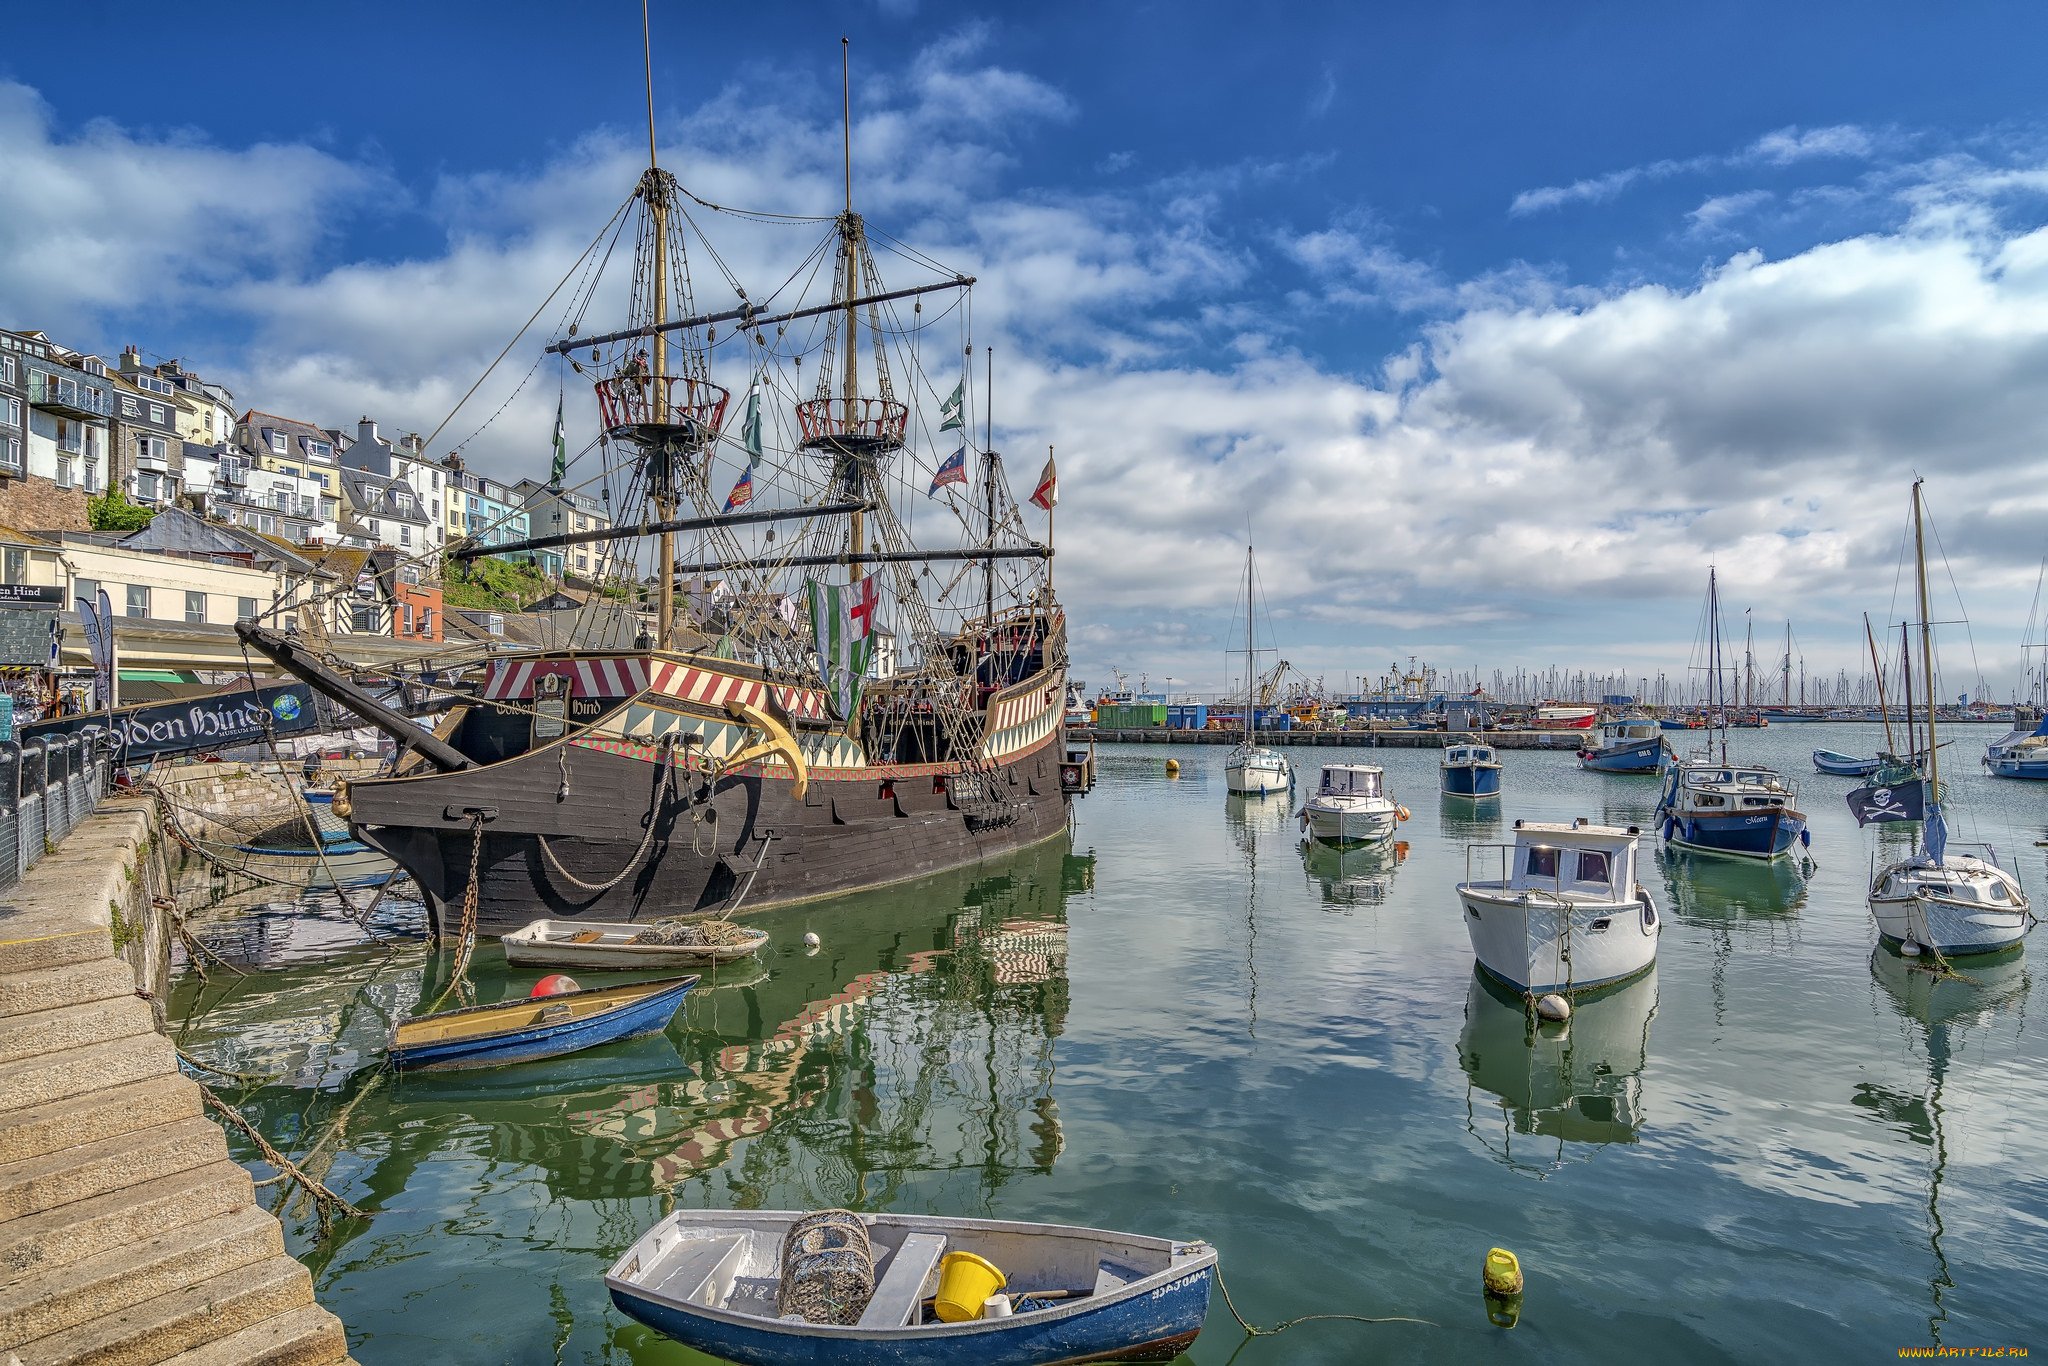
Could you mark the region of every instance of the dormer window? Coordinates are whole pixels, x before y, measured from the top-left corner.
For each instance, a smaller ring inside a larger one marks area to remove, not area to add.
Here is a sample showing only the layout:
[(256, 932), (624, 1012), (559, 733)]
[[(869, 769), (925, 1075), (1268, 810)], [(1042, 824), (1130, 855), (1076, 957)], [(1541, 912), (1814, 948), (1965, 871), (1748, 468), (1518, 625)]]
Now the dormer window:
[(283, 433), (275, 431), (268, 432), (269, 446), (272, 453), (280, 456), (287, 454), (288, 450), (286, 438)]
[(313, 457), (323, 459), (332, 459), (333, 450), (331, 443), (309, 439), (306, 444), (309, 452)]

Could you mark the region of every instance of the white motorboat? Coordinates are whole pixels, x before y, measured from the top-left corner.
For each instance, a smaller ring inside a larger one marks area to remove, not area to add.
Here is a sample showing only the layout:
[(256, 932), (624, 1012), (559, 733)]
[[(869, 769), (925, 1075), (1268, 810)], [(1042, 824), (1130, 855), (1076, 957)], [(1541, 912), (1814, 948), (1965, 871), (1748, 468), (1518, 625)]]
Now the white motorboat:
[(1308, 799), (1301, 812), (1301, 823), (1313, 839), (1327, 843), (1348, 844), (1376, 842), (1390, 837), (1406, 812), (1384, 792), (1384, 771), (1377, 766), (1360, 764), (1332, 764), (1323, 766), (1316, 794)]
[(1869, 887), (1868, 904), (1881, 938), (1906, 950), (1930, 949), (1944, 957), (1994, 952), (2022, 942), (2032, 919), (2027, 896), (2017, 877), (1999, 865), (1994, 851), (1987, 845), (1968, 846), (1978, 853), (1952, 853), (1948, 842), (1936, 725), (1932, 623), (1925, 563), (1921, 481), (1916, 479), (1911, 490), (1925, 703), (1928, 799), (1919, 846), (1912, 854), (1877, 871)]
[[(1513, 845), (1471, 845), (1467, 849), (1468, 877), (1456, 887), (1478, 966), (1514, 990), (1531, 995), (1584, 992), (1632, 979), (1654, 964), (1662, 919), (1647, 889), (1636, 880), (1639, 829), (1595, 825), (1577, 819), (1568, 824), (1517, 821)], [(1501, 876), (1486, 881), (1471, 877), (1475, 860), (1497, 858)]]

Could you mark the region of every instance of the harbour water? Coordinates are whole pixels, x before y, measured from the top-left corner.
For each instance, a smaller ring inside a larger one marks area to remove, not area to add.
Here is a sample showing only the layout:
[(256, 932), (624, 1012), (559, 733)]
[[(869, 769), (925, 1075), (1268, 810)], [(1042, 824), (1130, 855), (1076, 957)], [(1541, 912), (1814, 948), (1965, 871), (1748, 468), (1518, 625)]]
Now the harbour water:
[[(1899, 1347), (2033, 1345), (2048, 1317), (2048, 1031), (2029, 1008), (2041, 945), (1942, 982), (1879, 951), (1862, 896), (1873, 855), (1905, 848), (1903, 832), (1858, 831), (1840, 798), (1856, 782), (1811, 774), (1810, 749), (1868, 750), (1874, 726), (1788, 725), (1733, 735), (1737, 755), (1796, 775), (1814, 834), (1812, 871), (1653, 854), (1647, 881), (1667, 914), (1656, 972), (1532, 1037), (1519, 1007), (1478, 983), (1454, 893), (1469, 841), (1509, 841), (1516, 817), (1640, 823), (1649, 850), (1658, 780), (1581, 774), (1568, 752), (1505, 753), (1505, 798), (1479, 806), (1437, 796), (1436, 751), (1328, 751), (1329, 758), (1382, 763), (1409, 812), (1401, 853), (1302, 851), (1292, 798), (1225, 799), (1220, 748), (1109, 747), (1070, 837), (987, 870), (758, 917), (775, 938), (759, 960), (709, 974), (664, 1036), (547, 1063), (401, 1082), (377, 1067), (387, 1028), (442, 982), (448, 963), (420, 943), (418, 907), (392, 901), (372, 924), (395, 940), (375, 946), (332, 903), (195, 917), (205, 940), (250, 973), (180, 983), (173, 1034), (209, 1063), (280, 1080), (240, 1091), (246, 1113), (373, 1217), (316, 1244), (310, 1216), (286, 1222), (361, 1362), (701, 1362), (611, 1309), (601, 1277), (610, 1260), (667, 1207), (856, 1207), (1081, 1223), (1211, 1240), (1238, 1310), (1260, 1324), (1316, 1313), (1415, 1316), (1435, 1326), (1315, 1322), (1248, 1343), (1218, 1298), (1192, 1362), (1890, 1359)], [(2048, 789), (1982, 777), (1974, 758), (1999, 727), (1952, 731), (1953, 840), (1989, 839), (2048, 906)], [(1481, 1257), (1495, 1244), (1518, 1252), (1529, 1282), (1519, 1327), (1490, 1327), (1479, 1292)], [(488, 944), (474, 969), (483, 1000), (528, 988)], [(1289, 750), (1305, 785), (1325, 752)]]

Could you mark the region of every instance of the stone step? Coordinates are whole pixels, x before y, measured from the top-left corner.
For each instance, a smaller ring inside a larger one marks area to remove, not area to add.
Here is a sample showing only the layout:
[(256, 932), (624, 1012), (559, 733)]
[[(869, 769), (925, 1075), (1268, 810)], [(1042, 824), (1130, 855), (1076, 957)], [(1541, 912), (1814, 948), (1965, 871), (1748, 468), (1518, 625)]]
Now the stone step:
[(119, 1134), (92, 1143), (0, 1166), (0, 1224), (47, 1210), (228, 1158), (224, 1133), (218, 1125), (200, 1116), (136, 1134)]
[(305, 1266), (282, 1254), (180, 1288), (16, 1348), (25, 1366), (151, 1366), (188, 1351), (228, 1337), (272, 1317), (312, 1304), (312, 1282)]
[(347, 1341), (342, 1323), (332, 1314), (316, 1305), (311, 1305), (265, 1319), (226, 1337), (167, 1359), (163, 1366), (333, 1366), (347, 1361)]
[(0, 1291), (0, 1341), (33, 1341), (283, 1253), (282, 1227), (265, 1210), (250, 1206), (190, 1222), (131, 1245), (113, 1248), (65, 1266), (53, 1268)]
[(250, 1206), (255, 1198), (250, 1174), (233, 1161), (218, 1161), (0, 1224), (0, 1288), (118, 1247), (125, 1246), (212, 1216)]
[(67, 1097), (0, 1117), (0, 1164), (8, 1164), (125, 1133), (131, 1133), (201, 1115), (203, 1106), (199, 1085), (179, 1073), (154, 1076), (79, 1096)]
[(19, 918), (0, 916), (0, 975), (18, 974), (113, 957), (113, 948), (110, 930), (72, 915), (59, 920), (33, 914)]
[(133, 971), (121, 958), (102, 957), (35, 971), (0, 974), (0, 1018), (103, 999), (133, 995), (137, 983)]
[(153, 1032), (71, 1049), (43, 1057), (21, 1061), (0, 1070), (0, 1114), (176, 1071), (175, 1053), (169, 1041)]
[(117, 997), (47, 1009), (21, 1015), (0, 1016), (0, 1064), (154, 1031), (155, 1023), (150, 1006), (131, 991), (125, 998)]

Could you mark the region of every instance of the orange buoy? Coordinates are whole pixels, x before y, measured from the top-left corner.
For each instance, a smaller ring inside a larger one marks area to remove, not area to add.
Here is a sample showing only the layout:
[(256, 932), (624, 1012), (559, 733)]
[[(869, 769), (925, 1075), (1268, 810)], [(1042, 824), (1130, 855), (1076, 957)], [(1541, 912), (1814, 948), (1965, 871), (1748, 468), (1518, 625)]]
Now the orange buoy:
[(530, 998), (538, 998), (561, 994), (574, 993), (581, 989), (578, 983), (566, 974), (549, 974), (540, 979), (530, 992)]

